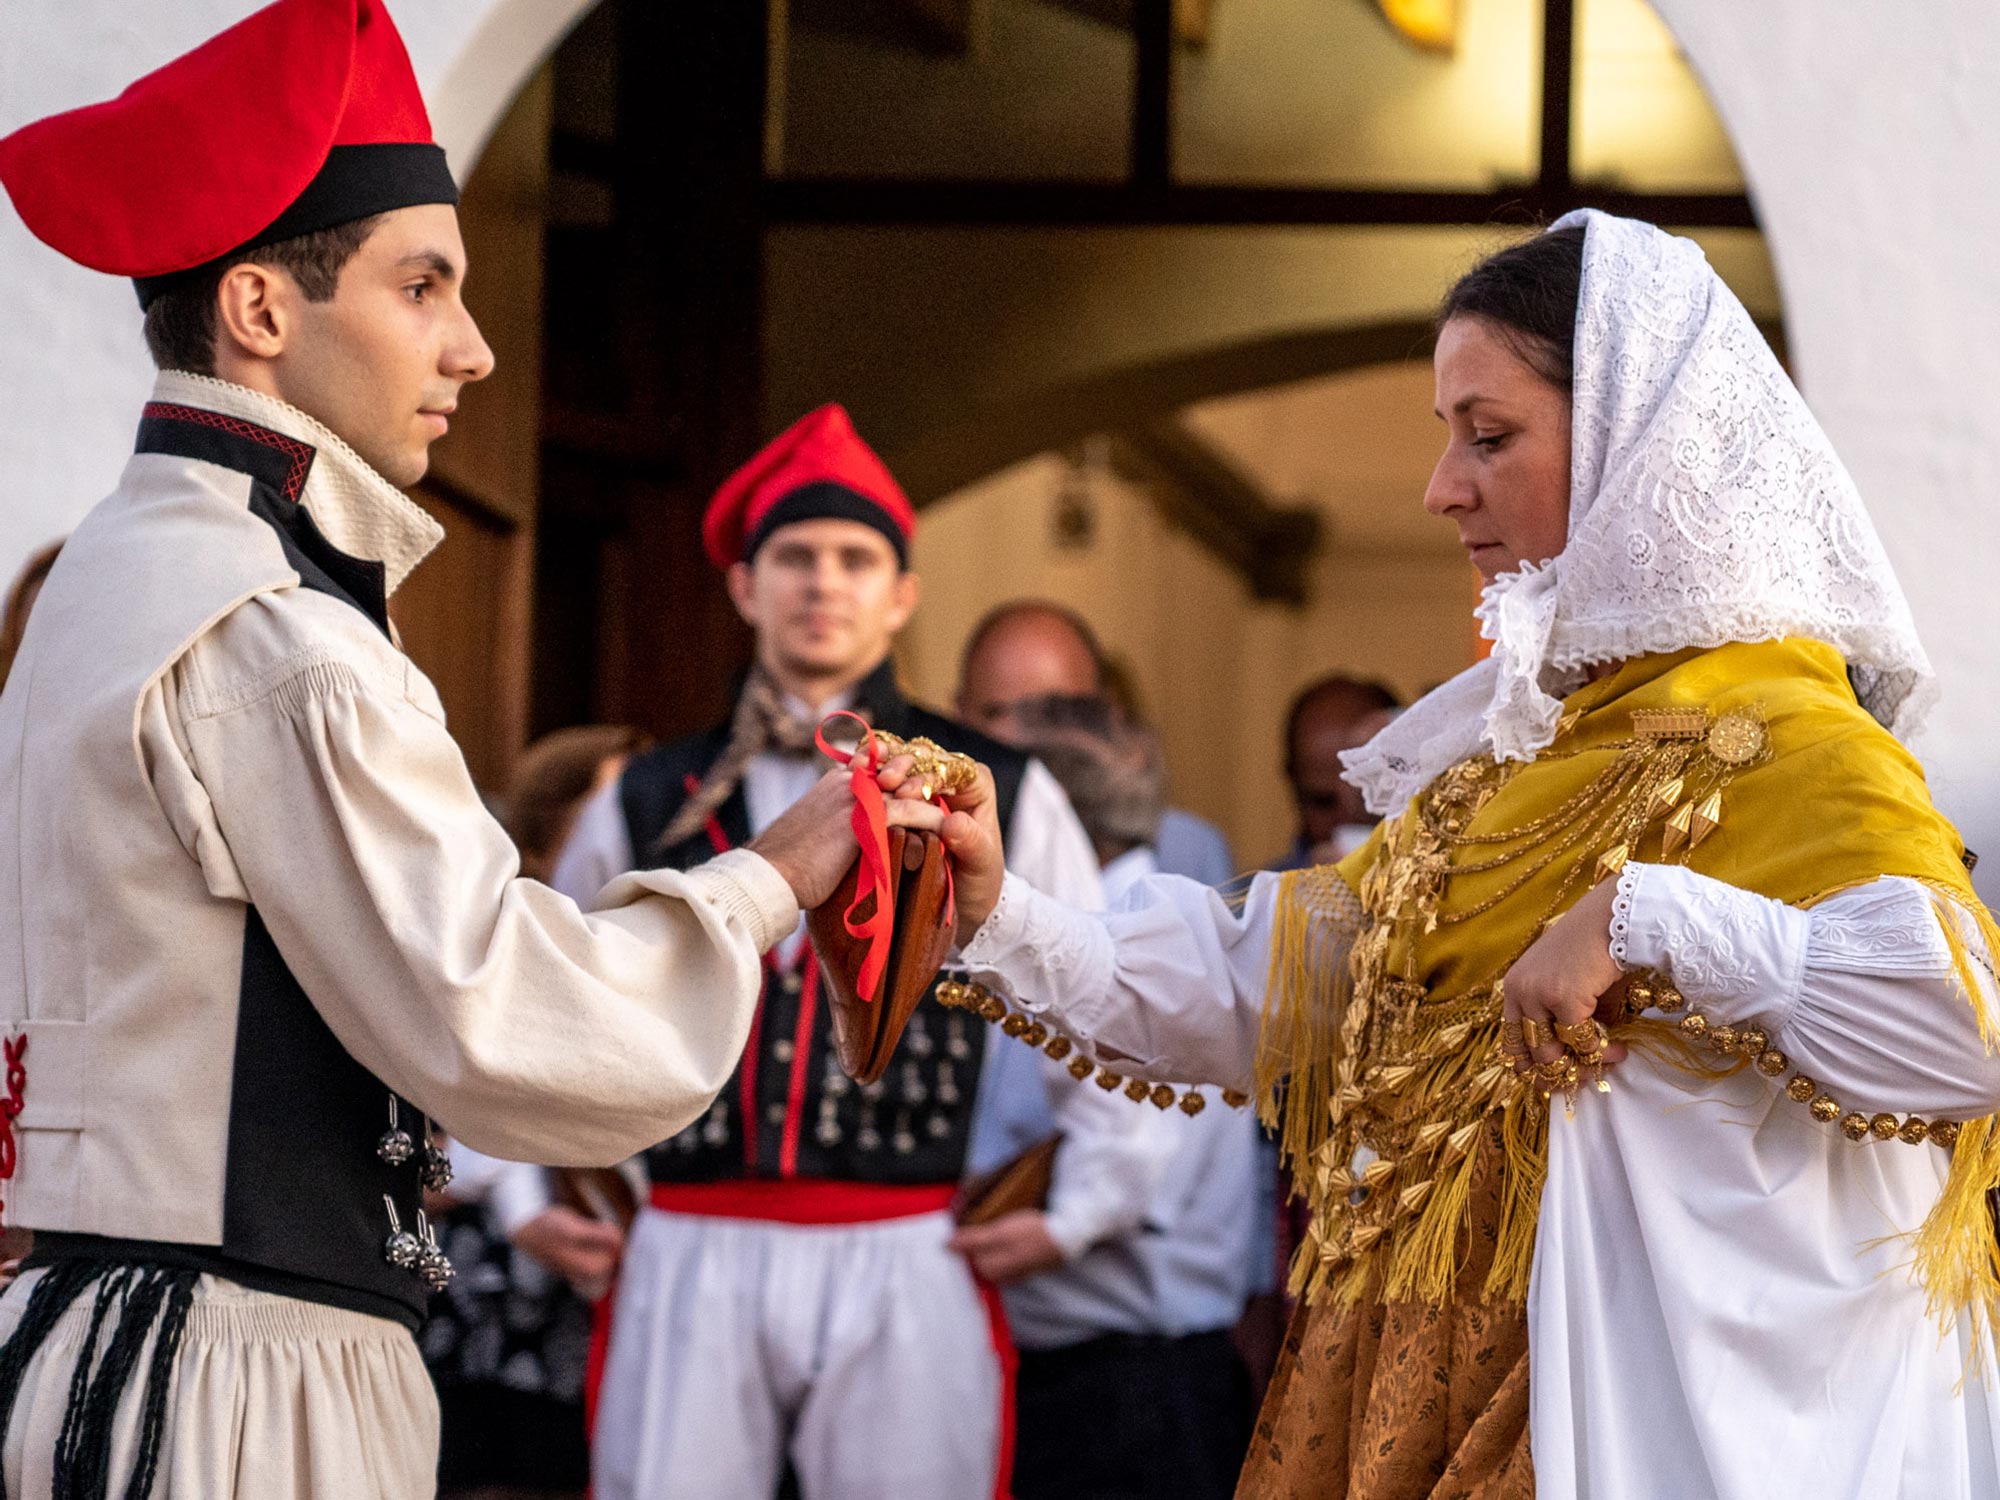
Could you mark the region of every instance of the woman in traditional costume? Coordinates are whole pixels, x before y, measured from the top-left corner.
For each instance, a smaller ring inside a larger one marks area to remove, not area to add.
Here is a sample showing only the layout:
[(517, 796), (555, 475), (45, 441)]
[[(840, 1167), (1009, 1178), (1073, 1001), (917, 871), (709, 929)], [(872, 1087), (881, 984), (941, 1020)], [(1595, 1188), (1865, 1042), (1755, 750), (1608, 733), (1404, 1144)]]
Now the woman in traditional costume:
[(1313, 1212), (1293, 1278), (1302, 1301), (1240, 1487), (1250, 1500), (1653, 1500), (2000, 1496), (2000, 1405), (1991, 1358), (2000, 1265), (1987, 1195), (2000, 1181), (1993, 924), (1968, 881), (1969, 858), (1903, 745), (1933, 681), (1897, 583), (1849, 477), (1746, 313), (1690, 242), (1643, 224), (1585, 212), (1478, 267), (1453, 292), (1440, 323), (1437, 406), (1450, 435), (1425, 503), (1453, 520), (1489, 580), (1478, 614), (1493, 654), (1421, 701), (1349, 759), (1349, 773), (1388, 822), (1342, 864), (1256, 879), (1238, 907), (1188, 882), (1156, 876), (1107, 915), (1078, 914), (994, 872), (998, 836), (979, 811), (950, 820), (974, 1000), (1019, 1005), (1030, 1041), (1058, 1026), (1105, 1087), (1189, 1078), (1255, 1092)]

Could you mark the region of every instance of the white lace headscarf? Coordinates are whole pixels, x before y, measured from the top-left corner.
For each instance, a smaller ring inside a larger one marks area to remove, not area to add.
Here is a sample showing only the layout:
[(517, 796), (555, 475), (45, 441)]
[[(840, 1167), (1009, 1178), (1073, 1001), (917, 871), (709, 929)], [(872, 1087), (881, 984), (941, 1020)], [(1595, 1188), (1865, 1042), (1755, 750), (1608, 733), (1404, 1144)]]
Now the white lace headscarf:
[(1346, 775), (1378, 815), (1393, 812), (1448, 766), (1484, 749), (1502, 760), (1528, 760), (1552, 741), (1560, 716), (1559, 696), (1582, 684), (1587, 666), (1694, 647), (1802, 636), (1827, 642), (1846, 656), (1864, 706), (1900, 736), (1911, 732), (1935, 695), (1933, 675), (1897, 580), (1852, 481), (1748, 314), (1692, 242), (1643, 223), (1584, 209), (1557, 222), (1586, 228), (1574, 352), (1570, 509), (1566, 547), (1555, 559), (1494, 578), (1475, 611), (1492, 656), (1428, 694), (1367, 744), (1345, 755)]

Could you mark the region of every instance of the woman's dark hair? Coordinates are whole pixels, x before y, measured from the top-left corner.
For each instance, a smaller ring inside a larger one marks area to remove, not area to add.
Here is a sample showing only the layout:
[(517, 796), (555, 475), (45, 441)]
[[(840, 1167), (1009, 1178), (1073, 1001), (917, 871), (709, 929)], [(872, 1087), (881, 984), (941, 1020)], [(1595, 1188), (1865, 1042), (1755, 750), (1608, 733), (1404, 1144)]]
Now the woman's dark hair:
[(381, 216), (374, 215), (230, 255), (190, 273), (159, 294), (146, 309), (143, 334), (157, 368), (203, 375), (215, 374), (215, 343), (218, 330), (217, 295), (225, 272), (248, 261), (282, 270), (295, 279), (308, 302), (325, 303), (334, 297), (341, 271), (377, 226)]
[(1580, 297), (1585, 228), (1576, 226), (1544, 232), (1486, 258), (1460, 279), (1445, 297), (1435, 321), (1440, 329), (1454, 317), (1477, 317), (1495, 327), (1513, 350), (1538, 375), (1567, 394), (1572, 394), (1574, 331)]

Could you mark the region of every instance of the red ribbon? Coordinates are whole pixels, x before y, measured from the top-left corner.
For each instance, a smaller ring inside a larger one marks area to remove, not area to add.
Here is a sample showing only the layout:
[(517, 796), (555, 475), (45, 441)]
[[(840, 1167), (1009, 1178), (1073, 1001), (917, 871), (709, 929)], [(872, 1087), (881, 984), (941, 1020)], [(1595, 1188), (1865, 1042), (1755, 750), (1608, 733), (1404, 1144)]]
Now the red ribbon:
[[(833, 760), (850, 766), (850, 785), (855, 801), (851, 824), (860, 848), (861, 870), (855, 898), (842, 918), (848, 934), (868, 943), (857, 981), (857, 992), (864, 1001), (873, 1001), (888, 959), (893, 927), (892, 876), (889, 866), (886, 805), (877, 776), (882, 757), (871, 725), (852, 712), (842, 711), (828, 716), (815, 731), (816, 745)], [(863, 738), (851, 757), (826, 741), (825, 726), (841, 718), (853, 719), (863, 729)], [(856, 917), (873, 899), (873, 908), (865, 917)]]

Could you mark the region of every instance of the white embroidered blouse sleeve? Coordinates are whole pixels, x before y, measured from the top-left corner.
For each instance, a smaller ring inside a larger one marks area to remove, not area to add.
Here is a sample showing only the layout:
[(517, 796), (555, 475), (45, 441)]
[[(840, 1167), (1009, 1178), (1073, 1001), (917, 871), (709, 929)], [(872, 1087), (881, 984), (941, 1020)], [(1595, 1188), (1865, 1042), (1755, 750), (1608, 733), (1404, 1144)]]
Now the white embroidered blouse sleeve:
[(1240, 912), (1214, 890), (1181, 877), (1157, 875), (1144, 878), (1108, 913), (1085, 913), (1051, 900), (1010, 874), (994, 912), (961, 953), (959, 966), (1009, 994), (1028, 1012), (1045, 1012), (1101, 1060), (1138, 1077), (1174, 1083), (1212, 1083), (1247, 1090), (1251, 1085), (1262, 1013), (1279, 876), (1255, 876)]
[(1629, 864), (1621, 876), (1612, 927), (1612, 957), (1625, 968), (1661, 971), (1714, 1024), (1761, 1026), (1794, 1069), (1811, 1077), (1849, 1109), (1953, 1118), (1985, 1115), (2000, 1107), (2000, 1061), (1981, 1042), (1973, 999), (1963, 992), (1939, 922), (1952, 921), (1971, 955), (1986, 1005), (1996, 1005), (1993, 956), (1963, 915), (1914, 880), (1884, 876), (1801, 910), (1676, 866)]
[[(1063, 1064), (1045, 1056), (1037, 1059), (1054, 1122), (1064, 1138), (1052, 1165), (1046, 1224), (1051, 1236), (1071, 1260), (1097, 1244), (1134, 1229), (1141, 1223), (1170, 1156), (1170, 1143), (1147, 1116), (1157, 1113), (1149, 1107), (1142, 1111), (1122, 1096), (1079, 1085)], [(1094, 910), (1104, 905), (1096, 854), (1061, 785), (1040, 761), (1031, 761), (1022, 779), (1007, 839), (1010, 869), (1037, 890), (1069, 906)], [(996, 1030), (989, 1046), (1020, 1046)]]

